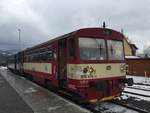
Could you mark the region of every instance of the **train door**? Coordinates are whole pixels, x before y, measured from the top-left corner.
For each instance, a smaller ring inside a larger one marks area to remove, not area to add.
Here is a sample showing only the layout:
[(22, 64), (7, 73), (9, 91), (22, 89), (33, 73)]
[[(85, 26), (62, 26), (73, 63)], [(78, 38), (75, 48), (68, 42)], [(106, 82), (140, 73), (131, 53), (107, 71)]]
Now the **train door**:
[(67, 63), (66, 58), (67, 60), (66, 56), (67, 58), (67, 50), (66, 52), (67, 47), (67, 43), (66, 39), (61, 39), (60, 41), (59, 39), (58, 46), (58, 73), (59, 87), (64, 88), (62, 87), (66, 87), (67, 83)]
[(53, 53), (52, 57), (53, 55), (52, 62), (52, 84), (56, 87), (58, 87), (59, 83), (58, 85), (58, 53), (57, 44), (54, 44), (52, 48), (53, 48)]

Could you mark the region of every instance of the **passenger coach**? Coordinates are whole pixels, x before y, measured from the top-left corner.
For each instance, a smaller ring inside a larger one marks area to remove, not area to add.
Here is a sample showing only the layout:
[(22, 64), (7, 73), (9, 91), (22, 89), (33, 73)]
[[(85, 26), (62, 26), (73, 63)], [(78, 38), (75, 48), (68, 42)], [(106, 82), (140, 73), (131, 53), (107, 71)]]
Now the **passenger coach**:
[[(18, 55), (18, 60), (14, 62), (18, 66), (19, 72), (23, 74), (33, 80), (39, 83), (55, 87), (59, 89), (63, 89), (77, 95), (86, 101), (94, 102), (98, 100), (104, 100), (111, 99), (116, 96), (120, 95), (126, 83), (128, 83), (128, 85), (132, 85), (132, 79), (126, 79), (126, 66), (124, 58), (124, 51), (123, 42), (124, 36), (119, 32), (115, 31), (111, 29), (101, 28), (84, 28), (86, 29), (81, 29), (62, 36), (58, 37), (54, 39), (22, 51)], [(9, 69), (10, 68), (8, 64)]]

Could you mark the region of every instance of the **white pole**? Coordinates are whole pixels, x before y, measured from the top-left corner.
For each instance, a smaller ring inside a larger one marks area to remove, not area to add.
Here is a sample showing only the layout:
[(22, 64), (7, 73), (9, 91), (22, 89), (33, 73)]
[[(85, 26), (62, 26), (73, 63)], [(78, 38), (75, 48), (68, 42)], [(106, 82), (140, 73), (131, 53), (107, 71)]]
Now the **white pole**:
[(19, 51), (21, 51), (21, 29), (18, 29), (19, 37)]
[(144, 70), (145, 78), (147, 77), (147, 72), (145, 71)]

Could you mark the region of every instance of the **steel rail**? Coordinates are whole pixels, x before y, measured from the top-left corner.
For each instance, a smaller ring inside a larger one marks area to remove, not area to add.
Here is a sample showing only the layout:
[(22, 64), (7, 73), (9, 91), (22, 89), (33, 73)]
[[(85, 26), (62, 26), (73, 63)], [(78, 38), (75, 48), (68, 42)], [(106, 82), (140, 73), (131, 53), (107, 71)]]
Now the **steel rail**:
[(127, 91), (123, 91), (123, 93), (126, 93), (136, 95), (146, 97), (150, 97), (150, 95), (139, 94), (137, 93)]
[(125, 87), (127, 88), (140, 90), (145, 91), (149, 91), (150, 93), (150, 90), (142, 88), (132, 87)]
[(139, 83), (135, 83), (132, 85), (139, 85), (146, 86), (150, 86), (150, 84)]

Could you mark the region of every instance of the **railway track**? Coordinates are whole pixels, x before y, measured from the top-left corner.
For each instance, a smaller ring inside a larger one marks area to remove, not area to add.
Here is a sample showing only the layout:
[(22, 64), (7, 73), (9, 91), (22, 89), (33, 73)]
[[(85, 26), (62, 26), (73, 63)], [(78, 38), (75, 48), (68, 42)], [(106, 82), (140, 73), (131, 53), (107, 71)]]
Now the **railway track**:
[[(102, 106), (100, 105), (102, 104), (92, 104), (88, 103), (84, 104), (80, 103), (76, 100), (72, 99), (72, 97), (65, 96), (65, 99), (71, 100), (72, 102), (84, 108), (89, 110), (94, 113), (111, 113), (112, 111), (111, 112), (106, 108)], [(139, 113), (150, 113), (150, 111), (144, 110), (132, 105), (127, 103), (123, 103), (118, 101), (113, 100), (111, 101), (107, 101), (116, 105), (117, 105), (127, 108), (128, 110), (132, 110), (135, 111)], [(133, 93), (132, 94), (140, 95), (141, 96), (150, 97), (150, 96), (146, 95), (139, 94)], [(58, 95), (62, 96), (62, 92), (61, 94)], [(125, 93), (129, 93), (131, 92), (127, 92)], [(63, 96), (64, 98), (64, 93)], [(97, 108), (99, 109), (94, 109)]]
[(134, 83), (134, 85), (138, 85), (145, 86), (150, 86), (150, 84), (138, 83)]
[[(101, 106), (101, 102), (95, 103), (96, 104), (86, 103), (81, 103), (76, 99), (72, 96), (74, 95), (71, 95), (68, 93), (61, 90), (60, 91), (56, 90), (57, 91), (53, 90), (50, 90), (52, 89), (46, 88), (51, 91), (52, 91), (56, 94), (64, 98), (69, 101), (70, 101), (75, 104), (79, 105), (79, 106), (88, 110), (93, 113), (113, 113), (111, 112), (116, 113), (112, 111), (107, 108), (106, 108), (103, 106)], [(137, 111), (137, 110), (129, 108), (125, 106), (120, 104), (120, 106), (127, 108), (127, 109)], [(112, 104), (116, 104), (118, 107), (119, 104), (114, 103)], [(145, 111), (144, 113), (146, 113)]]
[(135, 106), (131, 105), (127, 103), (122, 103), (121, 101), (117, 101), (113, 100), (109, 102), (122, 106), (127, 108), (138, 112), (139, 113), (150, 113), (149, 111), (141, 109)]
[(149, 91), (150, 93), (150, 90), (142, 88), (132, 87), (127, 87), (127, 88), (139, 90), (145, 91)]
[(146, 97), (150, 97), (150, 95), (139, 94), (137, 93), (127, 91), (123, 91), (123, 93), (126, 93), (136, 95)]
[[(83, 108), (87, 109), (92, 112), (95, 113), (111, 113), (112, 111), (111, 112), (106, 108), (102, 106), (100, 105), (102, 104), (96, 104), (84, 103), (84, 104), (79, 102), (73, 98), (74, 97), (69, 94), (65, 93), (62, 91), (56, 91), (58, 92), (54, 92), (56, 93), (60, 96), (78, 105), (82, 107)], [(149, 113), (149, 111), (144, 110), (134, 106), (129, 105), (131, 104), (125, 103), (127, 104), (118, 101), (112, 100), (114, 101), (108, 101), (108, 103), (113, 103), (113, 104), (121, 106), (127, 108), (128, 110), (132, 110), (137, 112), (140, 113)]]
[[(121, 101), (117, 101), (113, 100), (112, 101), (108, 101), (108, 102), (111, 106), (111, 104), (117, 105), (115, 106), (118, 108), (117, 106), (120, 106), (126, 108), (127, 112), (129, 110), (135, 111), (139, 113), (150, 113), (149, 111), (142, 109), (141, 109), (137, 107), (127, 103), (122, 103)], [(116, 111), (112, 111), (112, 110), (107, 108), (106, 106), (106, 108), (102, 106), (97, 107), (100, 109), (92, 109), (94, 108), (97, 106), (93, 106), (93, 108), (90, 104), (87, 108), (87, 106), (84, 107), (87, 109), (91, 109), (92, 112), (95, 113), (118, 113)]]

